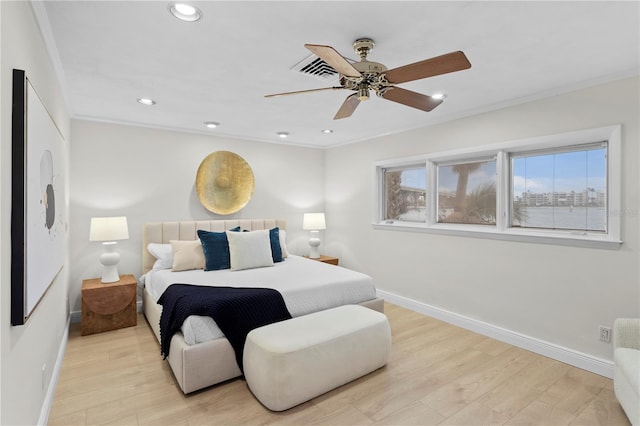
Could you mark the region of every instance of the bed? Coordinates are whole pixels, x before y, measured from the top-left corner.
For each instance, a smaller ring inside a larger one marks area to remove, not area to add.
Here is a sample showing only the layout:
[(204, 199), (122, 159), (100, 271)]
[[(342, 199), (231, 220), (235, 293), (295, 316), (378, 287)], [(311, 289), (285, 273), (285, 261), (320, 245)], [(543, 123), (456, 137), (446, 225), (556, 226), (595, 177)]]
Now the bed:
[[(274, 288), (281, 292), (290, 313), (294, 317), (346, 304), (359, 304), (383, 312), (383, 300), (377, 297), (371, 277), (348, 269), (289, 254), (284, 260), (270, 267), (256, 268), (235, 271), (227, 269), (211, 271), (195, 270), (174, 271), (157, 267), (157, 258), (148, 251), (149, 244), (167, 246), (172, 240), (187, 241), (198, 240), (198, 230), (221, 232), (235, 228), (250, 231), (279, 229), (286, 232), (286, 221), (277, 219), (248, 219), (244, 220), (228, 220), (161, 222), (148, 223), (143, 226), (142, 251), (143, 312), (156, 337), (160, 341), (160, 319), (162, 308), (156, 301), (165, 288), (173, 283), (183, 283), (240, 287), (247, 286)], [(182, 391), (186, 394), (243, 375), (237, 365), (233, 348), (211, 318), (190, 316), (185, 322), (181, 331), (173, 335), (167, 360)], [(283, 239), (283, 254), (287, 254)]]

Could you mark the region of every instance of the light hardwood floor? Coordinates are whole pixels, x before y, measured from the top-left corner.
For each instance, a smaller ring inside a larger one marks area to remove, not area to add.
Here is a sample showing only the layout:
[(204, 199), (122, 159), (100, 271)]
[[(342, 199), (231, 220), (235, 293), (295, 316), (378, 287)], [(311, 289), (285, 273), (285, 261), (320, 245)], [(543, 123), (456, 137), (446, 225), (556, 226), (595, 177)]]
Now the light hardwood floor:
[(387, 303), (385, 309), (391, 324), (393, 339), (392, 355), (386, 367), (283, 413), (270, 412), (253, 397), (243, 379), (237, 379), (185, 396), (179, 389), (166, 362), (161, 359), (158, 344), (143, 316), (138, 316), (138, 326), (94, 335), (80, 336), (79, 324), (73, 324), (49, 421), (49, 425), (228, 425), (273, 424), (296, 425), (320, 424), (333, 425), (486, 425), (491, 424), (520, 425), (528, 424), (551, 425), (629, 425), (628, 421), (615, 397), (611, 380), (491, 339)]

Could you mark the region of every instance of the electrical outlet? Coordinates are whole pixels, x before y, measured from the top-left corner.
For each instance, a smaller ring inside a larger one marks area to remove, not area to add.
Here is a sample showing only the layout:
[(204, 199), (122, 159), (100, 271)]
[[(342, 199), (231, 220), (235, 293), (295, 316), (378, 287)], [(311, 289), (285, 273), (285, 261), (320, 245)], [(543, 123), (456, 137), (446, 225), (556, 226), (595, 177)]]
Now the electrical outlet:
[(600, 341), (607, 342), (607, 343), (611, 342), (611, 329), (610, 327), (602, 326), (603, 325), (599, 326), (599, 337)]

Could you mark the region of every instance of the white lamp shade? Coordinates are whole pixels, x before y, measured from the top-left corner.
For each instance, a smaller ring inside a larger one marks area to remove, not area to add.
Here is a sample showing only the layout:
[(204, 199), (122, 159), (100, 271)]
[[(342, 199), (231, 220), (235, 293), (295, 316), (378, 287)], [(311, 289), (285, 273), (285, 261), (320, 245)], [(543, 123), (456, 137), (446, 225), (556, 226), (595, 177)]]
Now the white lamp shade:
[(322, 230), (326, 229), (325, 218), (325, 213), (305, 213), (303, 220), (303, 230)]
[(91, 218), (90, 231), (90, 241), (109, 241), (124, 240), (129, 238), (127, 218), (123, 216), (121, 217), (97, 217)]

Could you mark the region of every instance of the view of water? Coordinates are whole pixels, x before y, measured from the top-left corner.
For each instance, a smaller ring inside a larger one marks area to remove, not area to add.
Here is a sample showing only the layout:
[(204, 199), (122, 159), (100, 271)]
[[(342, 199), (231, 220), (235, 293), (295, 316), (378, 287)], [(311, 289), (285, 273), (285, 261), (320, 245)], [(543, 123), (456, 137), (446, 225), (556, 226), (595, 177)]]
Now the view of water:
[[(606, 207), (529, 207), (524, 209), (525, 218), (519, 226), (534, 228), (561, 229), (588, 230), (597, 231), (606, 231)], [(426, 221), (426, 213), (424, 208), (412, 209), (402, 215), (399, 219), (409, 221), (418, 222), (422, 222)]]
[(570, 229), (585, 230), (606, 231), (606, 207), (529, 207), (524, 209), (525, 217), (521, 225), (525, 227), (535, 227), (557, 229)]

